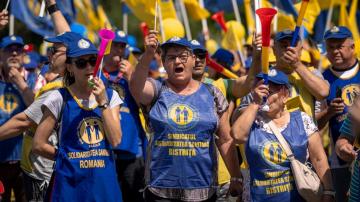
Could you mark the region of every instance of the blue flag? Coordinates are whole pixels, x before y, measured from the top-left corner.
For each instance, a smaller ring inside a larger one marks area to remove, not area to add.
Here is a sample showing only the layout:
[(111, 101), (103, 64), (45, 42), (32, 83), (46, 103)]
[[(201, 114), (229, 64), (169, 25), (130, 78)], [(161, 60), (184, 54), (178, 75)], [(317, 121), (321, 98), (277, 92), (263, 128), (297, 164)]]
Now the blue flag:
[(289, 14), (293, 15), (295, 18), (296, 19), (298, 15), (298, 13), (295, 8), (293, 4), (293, 1), (291, 0), (269, 0), (270, 3), (282, 10), (286, 13)]
[[(205, 8), (212, 12), (217, 12), (222, 10), (226, 12), (234, 12), (231, 0), (204, 0), (204, 4)], [(237, 0), (237, 3), (239, 6), (243, 4), (243, 0)]]
[[(42, 36), (53, 36), (55, 35), (54, 31), (54, 27), (50, 18), (48, 15), (44, 17), (39, 17), (39, 10), (41, 3), (36, 0), (11, 0), (11, 12), (17, 19), (23, 23), (32, 31)], [(68, 23), (71, 24), (75, 18), (76, 14), (74, 5), (72, 0), (64, 0), (60, 1), (57, 1), (57, 5), (63, 14)]]
[(315, 22), (314, 29), (314, 33), (313, 38), (317, 43), (321, 43), (323, 42), (323, 38), (325, 31), (328, 12), (328, 10), (322, 10), (318, 17), (317, 18)]

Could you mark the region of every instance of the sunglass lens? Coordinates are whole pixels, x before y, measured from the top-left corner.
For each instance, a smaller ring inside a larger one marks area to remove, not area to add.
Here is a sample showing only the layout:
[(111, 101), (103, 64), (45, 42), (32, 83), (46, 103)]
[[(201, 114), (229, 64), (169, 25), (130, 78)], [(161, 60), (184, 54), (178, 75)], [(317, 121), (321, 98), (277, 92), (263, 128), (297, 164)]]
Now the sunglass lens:
[(91, 66), (95, 66), (96, 64), (97, 58), (96, 57), (92, 57), (89, 59), (89, 63)]
[(82, 69), (86, 68), (87, 62), (87, 61), (83, 59), (79, 59), (75, 61), (76, 66), (80, 69)]

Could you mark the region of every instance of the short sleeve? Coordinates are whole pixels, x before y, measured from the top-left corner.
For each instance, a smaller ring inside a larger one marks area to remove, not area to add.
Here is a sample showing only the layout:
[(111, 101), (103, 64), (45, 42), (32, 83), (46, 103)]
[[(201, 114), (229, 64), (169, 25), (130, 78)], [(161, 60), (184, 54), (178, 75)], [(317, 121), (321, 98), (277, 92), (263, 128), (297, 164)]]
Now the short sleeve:
[(45, 107), (49, 109), (50, 111), (55, 117), (58, 121), (61, 111), (63, 102), (63, 98), (61, 94), (58, 90), (51, 92), (51, 94), (49, 94), (45, 100), (42, 106), (42, 111), (44, 106)]
[(117, 106), (122, 104), (123, 102), (120, 97), (118, 93), (116, 91), (112, 90), (112, 95), (109, 105), (110, 108), (113, 108)]
[(318, 131), (318, 129), (315, 123), (311, 117), (307, 114), (305, 112), (301, 112), (301, 116), (304, 124), (304, 128), (308, 137), (309, 137), (313, 134)]
[(216, 106), (216, 110), (219, 117), (228, 109), (229, 105), (226, 99), (219, 89), (217, 87), (213, 86), (211, 86), (214, 90), (214, 95), (216, 99), (214, 100), (216, 100), (215, 104)]
[(353, 141), (355, 139), (354, 135), (352, 131), (352, 122), (350, 117), (348, 116), (347, 116), (342, 125), (340, 129), (341, 136), (343, 136)]
[(27, 116), (29, 118), (37, 124), (39, 124), (42, 118), (43, 114), (41, 108), (42, 105), (46, 99), (54, 91), (50, 91), (43, 94), (34, 101), (24, 112)]

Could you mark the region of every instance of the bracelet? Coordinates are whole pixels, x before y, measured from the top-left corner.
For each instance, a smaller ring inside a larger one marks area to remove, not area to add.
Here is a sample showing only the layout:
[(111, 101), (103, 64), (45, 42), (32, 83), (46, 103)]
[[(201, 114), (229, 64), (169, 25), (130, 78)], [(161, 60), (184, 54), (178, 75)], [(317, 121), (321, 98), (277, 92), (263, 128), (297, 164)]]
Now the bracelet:
[(323, 195), (327, 195), (331, 196), (335, 198), (336, 192), (333, 190), (323, 190)]
[(50, 15), (57, 11), (59, 11), (59, 7), (58, 9), (56, 2), (55, 4), (53, 4), (48, 7), (47, 8), (48, 11)]
[(243, 182), (243, 178), (239, 177), (231, 177), (230, 182), (238, 182), (242, 183)]

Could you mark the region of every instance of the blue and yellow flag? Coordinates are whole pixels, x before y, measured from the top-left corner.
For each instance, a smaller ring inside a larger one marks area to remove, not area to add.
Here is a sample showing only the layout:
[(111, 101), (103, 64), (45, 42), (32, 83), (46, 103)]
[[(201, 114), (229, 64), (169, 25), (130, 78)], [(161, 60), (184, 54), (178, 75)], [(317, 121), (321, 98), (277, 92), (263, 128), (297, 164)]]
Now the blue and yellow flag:
[[(26, 25), (28, 29), (42, 36), (55, 36), (54, 29), (51, 19), (48, 17), (39, 17), (40, 7), (42, 3), (37, 0), (11, 0), (11, 13), (20, 21)], [(76, 14), (73, 0), (63, 0), (61, 1), (57, 1), (58, 8), (59, 8), (70, 25), (74, 21)]]

